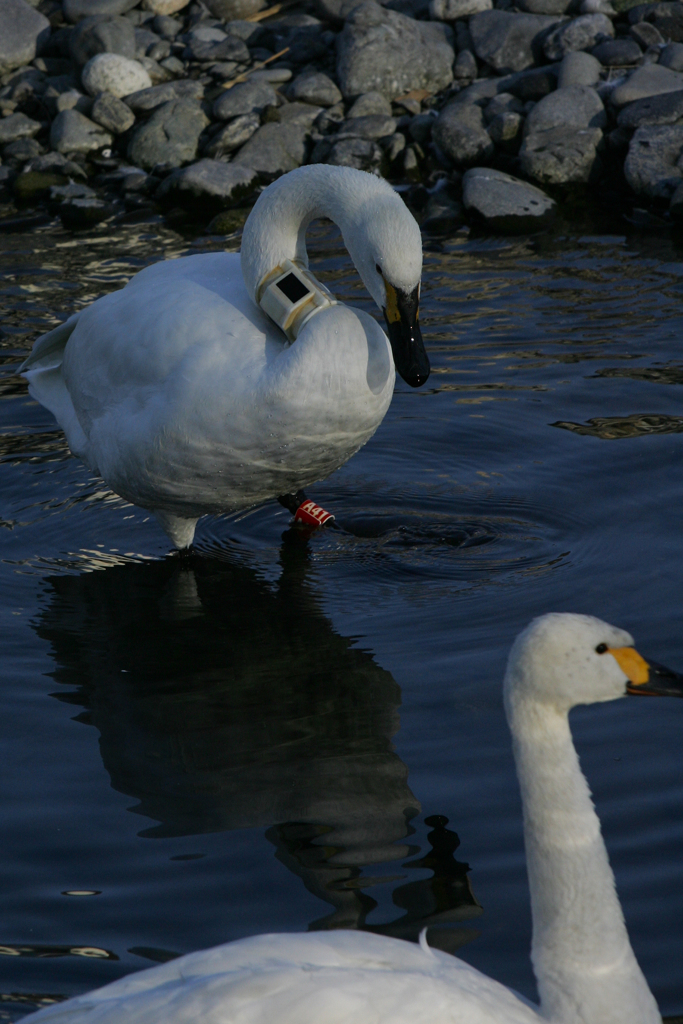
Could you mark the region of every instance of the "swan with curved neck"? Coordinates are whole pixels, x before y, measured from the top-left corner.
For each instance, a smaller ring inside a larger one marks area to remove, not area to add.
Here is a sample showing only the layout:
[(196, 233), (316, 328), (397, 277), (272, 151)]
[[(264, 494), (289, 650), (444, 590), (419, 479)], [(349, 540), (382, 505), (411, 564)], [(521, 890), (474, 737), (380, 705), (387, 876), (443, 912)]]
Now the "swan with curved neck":
[(364, 932), (345, 931), (257, 936), (199, 952), (139, 973), (35, 1015), (35, 1024), (118, 1024), (122, 1019), (137, 1024), (228, 1024), (552, 1024), (661, 1024), (661, 1016), (630, 945), (595, 809), (571, 739), (567, 714), (574, 705), (609, 701), (629, 694), (683, 696), (683, 677), (646, 661), (634, 650), (630, 634), (587, 615), (553, 614), (536, 619), (517, 639), (511, 651), (504, 684), (506, 709), (522, 796), (533, 926), (532, 959), (541, 1000), (538, 1007), (456, 958), (428, 947), (423, 933), (420, 946)]
[[(121, 291), (105, 296), (39, 339), (22, 367), (32, 395), (57, 417), (72, 450), (118, 494), (153, 512), (178, 548), (190, 545), (199, 516), (244, 508), (277, 497), (286, 505), (302, 488), (336, 470), (373, 435), (389, 407), (396, 368), (410, 386), (421, 386), (430, 370), (418, 323), (422, 241), (416, 222), (390, 185), (373, 175), (347, 168), (311, 164), (283, 176), (262, 192), (245, 225), (240, 255), (216, 252), (158, 263), (140, 272)], [(304, 235), (311, 220), (322, 215), (336, 221), (363, 281), (386, 319), (389, 339), (368, 314), (339, 302), (309, 271)]]

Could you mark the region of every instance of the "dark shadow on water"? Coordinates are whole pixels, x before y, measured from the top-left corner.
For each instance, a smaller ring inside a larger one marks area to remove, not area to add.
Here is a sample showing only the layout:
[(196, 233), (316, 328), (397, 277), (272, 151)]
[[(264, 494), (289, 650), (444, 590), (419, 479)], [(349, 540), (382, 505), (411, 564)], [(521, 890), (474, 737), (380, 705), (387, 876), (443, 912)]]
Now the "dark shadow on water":
[[(399, 728), (400, 690), (393, 677), (348, 638), (339, 635), (322, 612), (308, 578), (309, 556), (305, 539), (291, 531), (283, 536), (278, 582), (268, 581), (224, 552), (222, 558), (197, 556), (127, 564), (74, 576), (54, 576), (47, 579), (49, 603), (34, 625), (38, 634), (50, 642), (57, 666), (52, 676), (65, 688), (52, 696), (83, 709), (75, 719), (99, 729), (101, 757), (115, 789), (139, 801), (131, 810), (156, 822), (139, 833), (149, 838), (193, 835), (243, 828), (265, 828), (279, 858), (314, 894), (333, 906), (334, 912), (310, 928), (365, 928), (414, 940), (427, 924), (451, 925), (482, 913), (467, 880), (468, 867), (452, 858), (459, 841), (442, 818), (429, 819), (431, 852), (388, 873), (384, 866), (418, 854), (420, 848), (407, 842), (420, 807), (407, 783), (408, 770), (390, 742)], [(366, 916), (377, 904), (364, 890), (376, 884), (405, 881), (404, 868), (434, 873), (393, 890), (394, 904), (407, 913), (391, 925), (367, 925)], [(440, 928), (449, 934), (432, 942), (452, 950), (477, 935), (476, 931)], [(379, 874), (365, 873), (371, 864)]]

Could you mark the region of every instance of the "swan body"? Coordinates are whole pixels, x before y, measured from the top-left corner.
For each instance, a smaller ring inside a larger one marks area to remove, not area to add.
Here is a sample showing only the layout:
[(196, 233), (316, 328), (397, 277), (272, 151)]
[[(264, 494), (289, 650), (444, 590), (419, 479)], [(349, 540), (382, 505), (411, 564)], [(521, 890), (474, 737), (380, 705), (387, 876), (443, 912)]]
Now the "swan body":
[(611, 700), (630, 693), (683, 695), (683, 678), (649, 664), (633, 649), (630, 635), (595, 618), (557, 613), (535, 620), (517, 639), (511, 653), (505, 680), (505, 701), (522, 795), (533, 924), (532, 958), (541, 1000), (538, 1007), (457, 958), (428, 947), (424, 932), (418, 947), (397, 939), (356, 931), (256, 936), (192, 954), (124, 978), (98, 990), (41, 1011), (27, 1019), (40, 1024), (204, 1024), (542, 1024), (661, 1024), (661, 1017), (630, 945), (598, 821), (571, 739), (567, 715), (573, 705)]
[[(31, 395), (52, 412), (65, 431), (70, 448), (119, 495), (155, 513), (177, 547), (190, 545), (199, 516), (239, 509), (298, 490), (338, 468), (373, 435), (389, 407), (394, 387), (396, 359), (410, 383), (421, 384), (429, 370), (416, 319), (421, 263), (420, 230), (400, 198), (383, 179), (353, 169), (311, 165), (285, 175), (262, 193), (245, 225), (241, 254), (215, 253), (162, 262), (142, 270), (123, 289), (103, 297), (37, 341), (23, 368)], [(365, 284), (386, 316), (392, 343), (375, 320), (363, 311), (332, 301), (305, 320), (293, 344), (258, 304), (273, 273), (287, 261), (306, 272), (305, 230), (311, 220), (324, 215), (336, 221)]]

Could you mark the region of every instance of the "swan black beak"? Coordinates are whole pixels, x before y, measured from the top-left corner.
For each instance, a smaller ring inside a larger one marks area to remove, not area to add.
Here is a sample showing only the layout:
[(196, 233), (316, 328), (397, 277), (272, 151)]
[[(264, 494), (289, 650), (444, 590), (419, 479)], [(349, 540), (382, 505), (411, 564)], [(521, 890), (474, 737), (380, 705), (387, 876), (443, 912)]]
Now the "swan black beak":
[(419, 285), (409, 294), (393, 287), (390, 283), (385, 281), (387, 304), (384, 313), (395, 366), (397, 371), (405, 382), (412, 387), (418, 387), (425, 383), (429, 376), (430, 370), (429, 360), (425, 349), (418, 321), (419, 307)]
[(622, 648), (608, 648), (609, 653), (613, 655), (628, 678), (627, 691), (628, 695), (668, 696), (683, 697), (683, 676), (663, 666), (651, 661), (646, 661), (632, 646)]

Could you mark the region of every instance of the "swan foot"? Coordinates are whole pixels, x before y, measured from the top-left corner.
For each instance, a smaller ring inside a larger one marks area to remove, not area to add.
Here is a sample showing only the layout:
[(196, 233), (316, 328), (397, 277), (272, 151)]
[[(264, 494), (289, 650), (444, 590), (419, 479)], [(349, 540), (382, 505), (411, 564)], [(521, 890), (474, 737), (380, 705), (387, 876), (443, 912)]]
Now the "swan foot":
[(161, 511), (155, 511), (154, 514), (162, 528), (166, 533), (175, 547), (180, 550), (189, 549), (193, 542), (197, 519), (189, 519), (180, 517)]
[(318, 528), (334, 522), (335, 516), (328, 512), (307, 498), (303, 490), (278, 497), (277, 501), (293, 514), (295, 523), (307, 527)]

